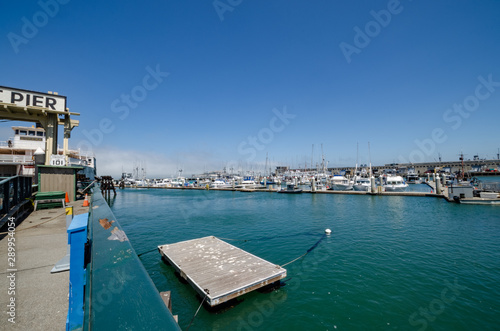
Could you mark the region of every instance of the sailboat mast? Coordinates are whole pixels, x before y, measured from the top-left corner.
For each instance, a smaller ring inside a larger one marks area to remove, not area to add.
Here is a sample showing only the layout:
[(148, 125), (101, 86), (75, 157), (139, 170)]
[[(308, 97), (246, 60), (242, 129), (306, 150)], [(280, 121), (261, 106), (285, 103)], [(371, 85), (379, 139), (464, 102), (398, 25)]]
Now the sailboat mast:
[(312, 172), (313, 166), (313, 158), (314, 148), (314, 144), (312, 144), (312, 148), (311, 159), (311, 163), (310, 168)]
[(267, 177), (267, 172), (268, 158), (268, 154), (266, 151), (266, 161), (265, 166), (264, 177)]
[(323, 150), (323, 144), (321, 144), (322, 160), (322, 173), (323, 173), (327, 172), (325, 170), (325, 162)]
[(354, 176), (355, 175), (357, 174), (357, 170), (359, 157), (359, 142), (357, 142), (357, 156), (356, 161), (355, 172)]
[(371, 156), (370, 146), (370, 142), (368, 142), (369, 159), (369, 176), (372, 177), (372, 171)]

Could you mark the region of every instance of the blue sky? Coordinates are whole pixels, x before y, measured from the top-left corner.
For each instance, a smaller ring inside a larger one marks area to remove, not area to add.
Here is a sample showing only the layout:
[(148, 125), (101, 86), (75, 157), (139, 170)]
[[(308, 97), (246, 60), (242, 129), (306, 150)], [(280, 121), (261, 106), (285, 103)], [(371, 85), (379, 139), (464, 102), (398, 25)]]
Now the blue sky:
[[(313, 163), (320, 162), (321, 148), (330, 166), (354, 165), (358, 141), (360, 163), (368, 163), (368, 141), (373, 165), (409, 161), (416, 162), (437, 160), (439, 152), (444, 160), (457, 160), (461, 150), (471, 159), (477, 152), (480, 157), (494, 158), (500, 145), (499, 127), (500, 119), (500, 1), (491, 1), (279, 1), (95, 1), (41, 0), (3, 2), (0, 14), (1, 48), (0, 85), (44, 92), (54, 90), (67, 97), (69, 110), (80, 113), (80, 126), (73, 130), (70, 146), (92, 151), (98, 157), (98, 174), (118, 176), (122, 170), (131, 171), (135, 162), (145, 162), (150, 176), (162, 177), (176, 174), (176, 169), (183, 168), (185, 174), (228, 167), (259, 170), (268, 156), (273, 165), (309, 166), (314, 143)], [(0, 138), (9, 139), (11, 123), (1, 123)], [(104, 131), (100, 126), (102, 120), (112, 126)], [(32, 23), (36, 32), (26, 28)]]

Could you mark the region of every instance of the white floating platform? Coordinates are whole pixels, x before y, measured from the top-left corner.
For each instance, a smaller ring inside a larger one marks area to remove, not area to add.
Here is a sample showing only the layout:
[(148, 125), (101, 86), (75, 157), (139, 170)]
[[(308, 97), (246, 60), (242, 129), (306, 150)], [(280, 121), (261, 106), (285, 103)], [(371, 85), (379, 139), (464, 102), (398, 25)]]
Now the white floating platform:
[(286, 276), (286, 269), (271, 263), (212, 236), (177, 243), (158, 246), (159, 252), (199, 294), (211, 306), (215, 306), (252, 291), (278, 281)]

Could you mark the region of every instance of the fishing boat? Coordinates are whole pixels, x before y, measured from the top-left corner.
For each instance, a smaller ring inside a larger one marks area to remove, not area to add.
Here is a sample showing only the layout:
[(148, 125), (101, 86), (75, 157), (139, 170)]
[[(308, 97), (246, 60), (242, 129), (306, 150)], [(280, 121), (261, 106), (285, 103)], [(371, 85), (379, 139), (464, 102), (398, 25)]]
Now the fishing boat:
[(287, 184), (286, 188), (282, 188), (282, 189), (277, 192), (279, 193), (293, 193), (291, 194), (301, 193), (302, 191), (303, 190), (299, 188), (292, 183), (288, 183), (290, 184)]
[(478, 190), (473, 186), (454, 186), (448, 187), (448, 196), (453, 198), (454, 201), (461, 204), (470, 204), (493, 205), (500, 205), (500, 193), (498, 192), (482, 191)]

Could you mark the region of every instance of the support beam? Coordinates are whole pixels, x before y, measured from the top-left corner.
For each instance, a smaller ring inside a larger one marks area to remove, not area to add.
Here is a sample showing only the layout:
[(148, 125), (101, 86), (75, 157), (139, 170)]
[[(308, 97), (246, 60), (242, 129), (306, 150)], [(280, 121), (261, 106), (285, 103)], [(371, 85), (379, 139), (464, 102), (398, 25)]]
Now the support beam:
[(69, 140), (71, 137), (71, 132), (73, 128), (79, 125), (78, 121), (71, 120), (69, 114), (66, 114), (63, 121), (64, 129), (64, 130), (63, 153), (66, 158), (66, 164), (68, 164)]
[[(58, 126), (58, 116), (55, 114), (47, 114), (47, 120), (46, 125), (44, 128), (46, 132), (46, 140), (45, 161), (45, 165), (49, 165), (50, 161), (51, 155), (57, 154), (57, 150)], [(43, 122), (42, 125), (43, 127)]]

